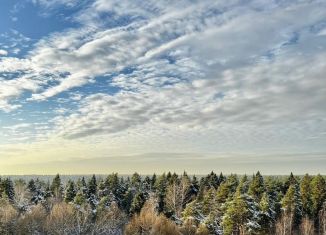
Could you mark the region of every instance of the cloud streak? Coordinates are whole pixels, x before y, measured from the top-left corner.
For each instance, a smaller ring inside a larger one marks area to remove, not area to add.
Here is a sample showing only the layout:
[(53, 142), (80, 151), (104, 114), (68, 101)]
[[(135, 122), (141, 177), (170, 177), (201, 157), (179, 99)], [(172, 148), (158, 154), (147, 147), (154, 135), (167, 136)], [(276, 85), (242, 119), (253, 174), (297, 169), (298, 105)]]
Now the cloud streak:
[[(79, 141), (96, 138), (100, 141), (107, 138), (115, 139), (120, 147), (129, 140), (142, 147), (146, 141), (153, 141), (151, 152), (161, 151), (160, 146), (179, 147), (185, 152), (194, 151), (199, 153), (227, 151), (233, 148), (239, 151), (260, 150), (273, 151), (279, 150), (293, 152), (318, 150), (326, 153), (324, 145), (326, 126), (326, 112), (323, 107), (326, 96), (325, 73), (326, 49), (325, 3), (321, 1), (249, 1), (245, 4), (240, 1), (167, 1), (86, 1), (79, 5), (77, 1), (36, 1), (32, 3), (43, 8), (45, 12), (55, 12), (59, 9), (78, 9), (67, 20), (78, 23), (75, 27), (51, 33), (36, 41), (24, 56), (17, 56), (5, 47), (0, 55), (0, 110), (6, 113), (25, 112), (32, 106), (44, 105), (49, 113), (46, 118), (47, 128), (39, 129), (40, 135)], [(15, 129), (18, 123), (13, 123), (7, 131)], [(173, 138), (176, 144), (170, 143), (169, 138)], [(286, 142), (290, 150), (284, 150)], [(301, 17), (309, 12), (309, 17)], [(27, 39), (22, 43), (32, 43)]]

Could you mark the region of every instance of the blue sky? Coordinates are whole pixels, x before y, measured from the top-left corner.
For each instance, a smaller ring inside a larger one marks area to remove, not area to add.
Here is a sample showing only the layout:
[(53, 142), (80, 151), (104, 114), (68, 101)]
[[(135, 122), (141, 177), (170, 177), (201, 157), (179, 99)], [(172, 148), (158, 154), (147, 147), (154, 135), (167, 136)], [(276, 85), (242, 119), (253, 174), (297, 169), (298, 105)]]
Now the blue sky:
[(267, 174), (285, 174), (290, 171), (297, 172), (326, 173), (324, 167), (326, 163), (326, 64), (326, 5), (324, 1), (265, 1), (261, 0), (243, 1), (176, 1), (84, 0), (31, 0), (19, 1), (5, 0), (0, 2), (0, 133), (0, 171), (5, 174), (90, 173), (105, 173), (113, 171), (128, 173), (135, 171), (145, 173), (186, 170), (192, 173), (205, 173), (211, 170), (227, 172), (249, 173), (260, 170)]

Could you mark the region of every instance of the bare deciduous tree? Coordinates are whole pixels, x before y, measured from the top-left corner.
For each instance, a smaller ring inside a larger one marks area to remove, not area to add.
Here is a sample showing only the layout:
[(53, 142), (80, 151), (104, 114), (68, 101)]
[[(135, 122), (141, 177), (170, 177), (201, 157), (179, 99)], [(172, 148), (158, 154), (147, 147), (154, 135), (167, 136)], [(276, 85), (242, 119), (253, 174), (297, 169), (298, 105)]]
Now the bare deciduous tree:
[(324, 202), (323, 206), (319, 213), (318, 223), (319, 225), (319, 234), (324, 235), (326, 235), (326, 202)]
[(15, 228), (15, 223), (18, 216), (18, 214), (14, 207), (10, 204), (8, 200), (4, 198), (1, 198), (0, 201), (0, 234), (14, 234)]
[(277, 221), (276, 226), (276, 235), (290, 235), (292, 234), (293, 220), (293, 213), (282, 213), (282, 214), (281, 218)]
[(314, 235), (314, 222), (307, 217), (305, 217), (302, 221), (300, 227), (300, 231), (301, 235)]
[(46, 219), (47, 214), (43, 206), (39, 204), (35, 206), (29, 211), (28, 211), (22, 215), (21, 216), (18, 220), (17, 223), (17, 234), (44, 234), (44, 226)]
[(126, 214), (121, 211), (116, 203), (111, 203), (110, 207), (111, 208), (100, 211), (97, 215), (96, 221), (95, 221), (93, 229), (93, 233), (99, 235), (122, 235), (123, 233), (123, 228), (124, 226), (127, 222), (127, 218)]
[(156, 209), (156, 204), (154, 200), (150, 199), (145, 204), (140, 213), (134, 216), (133, 217), (126, 227), (125, 235), (180, 235), (182, 234), (178, 231), (178, 227), (172, 221), (168, 219), (163, 215), (158, 215)]
[(167, 188), (165, 203), (166, 203), (166, 208), (172, 212), (174, 212), (176, 217), (179, 218), (181, 217), (181, 213), (186, 203), (187, 195), (189, 190), (190, 184), (189, 178), (184, 176), (185, 177), (182, 177), (180, 181), (176, 180), (170, 185)]

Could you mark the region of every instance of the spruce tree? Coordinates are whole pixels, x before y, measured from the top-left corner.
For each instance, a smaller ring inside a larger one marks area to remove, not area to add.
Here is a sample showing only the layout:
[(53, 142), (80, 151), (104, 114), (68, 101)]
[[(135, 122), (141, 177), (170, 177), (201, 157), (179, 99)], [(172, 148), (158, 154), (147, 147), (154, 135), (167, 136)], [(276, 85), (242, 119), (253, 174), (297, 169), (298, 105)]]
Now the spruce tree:
[(95, 209), (98, 203), (97, 198), (97, 183), (96, 176), (93, 174), (88, 183), (87, 192), (87, 200), (89, 203), (92, 209)]
[(75, 183), (73, 181), (69, 180), (67, 184), (67, 186), (65, 192), (64, 200), (68, 203), (73, 201), (76, 195), (76, 190)]
[(142, 190), (148, 193), (150, 192), (152, 186), (151, 185), (151, 178), (148, 176), (147, 175), (142, 183)]
[(292, 172), (291, 172), (289, 177), (288, 177), (284, 183), (283, 188), (283, 194), (285, 194), (290, 186), (293, 185), (299, 184), (298, 183), (298, 182), (296, 178), (294, 176)]
[(260, 201), (259, 206), (260, 211), (259, 222), (261, 228), (260, 230), (262, 234), (271, 234), (272, 232), (272, 227), (275, 221), (275, 217), (276, 215), (275, 211), (275, 207), (274, 203), (267, 192), (264, 192)]
[(32, 179), (28, 182), (27, 186), (28, 190), (32, 193), (35, 193), (36, 192), (36, 188), (35, 181)]
[(121, 205), (125, 212), (129, 213), (130, 211), (131, 206), (133, 199), (134, 196), (132, 190), (128, 189), (123, 196), (122, 199)]
[(155, 190), (155, 184), (157, 177), (155, 173), (154, 173), (152, 177), (151, 178), (151, 188)]
[(219, 176), (219, 184), (220, 184), (226, 181), (226, 177), (224, 176), (222, 172), (221, 172)]
[(3, 186), (3, 192), (7, 197), (10, 202), (14, 202), (15, 192), (12, 180), (9, 178), (7, 178), (1, 182)]
[(91, 196), (96, 195), (97, 191), (97, 183), (96, 176), (93, 174), (88, 183), (87, 192), (87, 194), (88, 198), (93, 197)]
[(207, 182), (209, 186), (210, 187), (214, 187), (216, 190), (220, 184), (219, 177), (212, 171), (207, 177)]
[(191, 180), (190, 188), (189, 193), (189, 198), (193, 199), (194, 198), (198, 195), (199, 188), (199, 184), (197, 179), (195, 175), (194, 175)]

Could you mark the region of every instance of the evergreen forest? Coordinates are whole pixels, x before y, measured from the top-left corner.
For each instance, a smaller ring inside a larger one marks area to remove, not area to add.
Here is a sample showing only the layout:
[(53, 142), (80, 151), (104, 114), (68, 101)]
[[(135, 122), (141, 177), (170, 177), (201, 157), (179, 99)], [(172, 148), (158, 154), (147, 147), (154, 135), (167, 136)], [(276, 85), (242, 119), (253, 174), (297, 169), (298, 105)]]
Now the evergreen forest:
[(229, 175), (217, 174), (213, 172), (205, 176), (190, 176), (185, 172), (180, 175), (168, 172), (161, 175), (143, 176), (137, 173), (130, 176), (119, 176), (116, 172), (106, 176), (89, 176), (63, 182), (59, 174), (53, 177), (52, 181), (45, 181), (36, 177), (25, 182), (24, 178), (14, 180), (3, 176), (0, 181), (0, 234), (72, 234), (153, 235), (237, 235), (266, 234), (289, 235), (326, 235), (326, 188), (325, 177), (321, 175), (312, 175), (296, 176), (291, 173), (289, 176), (264, 176), (259, 172), (250, 176), (233, 174)]

